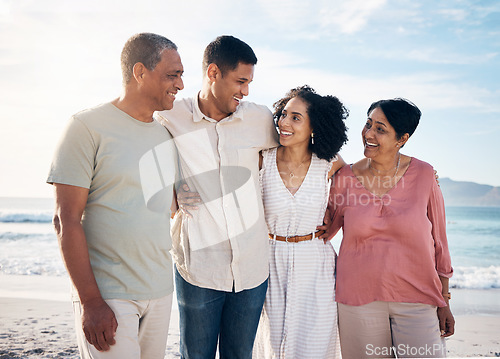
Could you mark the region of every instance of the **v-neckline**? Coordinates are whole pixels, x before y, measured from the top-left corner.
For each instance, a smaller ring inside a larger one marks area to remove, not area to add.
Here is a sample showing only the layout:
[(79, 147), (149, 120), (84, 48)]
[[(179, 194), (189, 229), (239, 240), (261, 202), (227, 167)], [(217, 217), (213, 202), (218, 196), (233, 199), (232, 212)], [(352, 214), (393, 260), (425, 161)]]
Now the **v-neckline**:
[(286, 191), (287, 192), (289, 193), (292, 198), (296, 198), (295, 197), (301, 189), (303, 185), (307, 179), (309, 175), (309, 172), (313, 162), (313, 158), (314, 154), (311, 154), (311, 159), (309, 165), (307, 169), (306, 175), (305, 175), (303, 180), (297, 190), (294, 194), (291, 193), (289, 189), (284, 182), (284, 181), (280, 174), (278, 166), (278, 148), (280, 147), (277, 147), (275, 153), (275, 163), (277, 174), (278, 175), (282, 185)]
[(353, 164), (350, 165), (349, 168), (351, 171), (357, 182), (362, 186), (364, 190), (371, 194), (373, 196), (377, 197), (378, 199), (382, 199), (383, 197), (387, 195), (391, 192), (397, 187), (399, 183), (406, 175), (412, 166), (413, 162), (413, 157), (410, 157), (410, 162), (407, 168), (403, 174), (395, 184), (387, 191), (381, 195), (380, 196), (376, 194), (371, 191), (360, 181), (358, 177), (354, 172), (352, 168)]

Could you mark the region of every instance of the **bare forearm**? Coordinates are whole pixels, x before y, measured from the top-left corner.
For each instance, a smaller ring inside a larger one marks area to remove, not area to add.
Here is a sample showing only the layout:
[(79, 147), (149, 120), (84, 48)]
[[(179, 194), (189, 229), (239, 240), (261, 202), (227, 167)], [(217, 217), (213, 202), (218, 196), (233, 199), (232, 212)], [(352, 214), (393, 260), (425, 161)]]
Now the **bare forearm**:
[(440, 276), (440, 278), (439, 276), (442, 286), (442, 291), (443, 297), (448, 305), (449, 299), (448, 297), (449, 293), (449, 278)]
[(114, 313), (102, 297), (91, 266), (86, 237), (81, 222), (82, 215), (86, 206), (88, 195), (88, 189), (62, 184), (55, 184), (56, 210), (53, 221), (57, 235), (64, 263), (72, 281), (78, 293), (82, 307), (82, 327), (87, 341), (101, 351), (109, 350), (109, 346), (115, 343), (114, 337), (118, 325)]
[(446, 337), (450, 336), (454, 334), (455, 325), (455, 321), (449, 305), (450, 298), (449, 291), (449, 278), (439, 276), (442, 284), (442, 291), (443, 297), (447, 305), (446, 307), (441, 307), (437, 309), (438, 318), (442, 337)]
[(328, 177), (330, 178), (339, 170), (344, 166), (346, 165), (346, 163), (340, 155), (337, 155), (337, 161), (334, 162), (330, 171), (329, 172)]
[(78, 293), (83, 311), (82, 312), (82, 325), (85, 336), (88, 342), (93, 345), (100, 351), (107, 351), (115, 342), (114, 336), (118, 325), (113, 311), (109, 307), (102, 297), (100, 292), (91, 267), (86, 238), (81, 224), (73, 223), (61, 226), (62, 228), (58, 233), (60, 247), (63, 259), (71, 279)]
[(81, 219), (87, 203), (88, 195), (88, 189), (84, 188), (60, 184), (54, 184), (56, 205), (53, 221), (64, 263), (81, 300), (82, 304), (89, 300), (101, 297), (90, 263), (88, 248), (85, 234), (81, 223)]
[(86, 239), (83, 229), (80, 223), (65, 223), (62, 221), (60, 228), (57, 232), (60, 248), (64, 263), (71, 279), (77, 291), (82, 304), (92, 299), (101, 298), (101, 295), (91, 267)]

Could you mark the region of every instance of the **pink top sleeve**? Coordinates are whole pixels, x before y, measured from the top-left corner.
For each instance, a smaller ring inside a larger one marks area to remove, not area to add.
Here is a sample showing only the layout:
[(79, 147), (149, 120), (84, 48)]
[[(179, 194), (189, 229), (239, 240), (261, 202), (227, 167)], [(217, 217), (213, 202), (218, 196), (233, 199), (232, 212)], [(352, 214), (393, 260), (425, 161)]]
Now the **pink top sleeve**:
[(337, 285), (336, 300), (341, 303), (351, 305), (361, 305), (376, 301), (422, 303), (440, 306), (446, 306), (441, 294), (441, 282), (438, 276), (451, 277), (453, 271), (447, 243), (444, 203), (440, 190), (436, 183), (432, 166), (413, 157), (409, 168), (396, 186), (380, 197), (368, 191), (357, 179), (349, 166), (342, 168), (336, 176), (330, 194), (329, 209), (333, 216), (329, 232), (331, 237), (342, 227), (343, 237), (337, 263)]
[(450, 278), (452, 277), (453, 271), (451, 264), (451, 260), (449, 252), (446, 231), (445, 209), (444, 200), (440, 189), (436, 181), (432, 181), (432, 186), (427, 211), (428, 217), (432, 225), (432, 233), (435, 243), (436, 269), (439, 276)]

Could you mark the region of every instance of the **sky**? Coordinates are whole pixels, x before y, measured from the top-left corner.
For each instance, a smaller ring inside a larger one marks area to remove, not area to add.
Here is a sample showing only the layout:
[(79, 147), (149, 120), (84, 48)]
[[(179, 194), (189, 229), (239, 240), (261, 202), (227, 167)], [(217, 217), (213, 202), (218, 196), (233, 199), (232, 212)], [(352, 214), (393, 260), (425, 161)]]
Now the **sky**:
[(351, 112), (347, 121), (349, 140), (340, 153), (349, 164), (363, 158), (361, 130), (366, 120), (366, 110), (373, 101), (403, 96), (415, 103), (422, 111), (421, 123), (401, 153), (432, 163), (440, 177), (500, 186), (500, 162), (496, 156), (500, 138), (500, 1), (445, 0), (257, 0), (251, 1), (151, 0), (134, 1), (126, 0), (0, 0), (0, 196), (27, 197), (52, 197), (52, 188), (45, 181), (56, 144), (70, 116), (78, 111), (115, 99), (121, 92), (120, 52), (128, 37), (140, 32), (155, 32), (177, 43), (184, 66), (184, 88), (177, 97), (193, 97), (201, 87), (201, 60), (205, 46), (219, 35), (233, 35), (248, 43), (259, 57), (248, 100), (270, 106), (293, 87), (307, 84), (321, 94), (337, 96)]

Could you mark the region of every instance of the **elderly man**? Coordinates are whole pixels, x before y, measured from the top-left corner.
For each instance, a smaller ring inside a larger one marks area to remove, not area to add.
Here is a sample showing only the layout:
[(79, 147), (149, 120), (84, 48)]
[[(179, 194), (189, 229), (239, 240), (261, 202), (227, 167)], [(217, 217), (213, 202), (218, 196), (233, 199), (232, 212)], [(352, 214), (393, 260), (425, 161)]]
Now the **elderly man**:
[(73, 284), (73, 296), (78, 344), (82, 358), (164, 358), (170, 315), (173, 289), (170, 234), (169, 213), (177, 165), (175, 146), (168, 131), (153, 119), (153, 111), (172, 109), (176, 93), (183, 88), (183, 66), (175, 44), (161, 35), (143, 33), (134, 36), (127, 41), (122, 52), (123, 94), (115, 100), (81, 112), (73, 116), (58, 146), (47, 181), (54, 185), (56, 206), (54, 222), (64, 262)]

